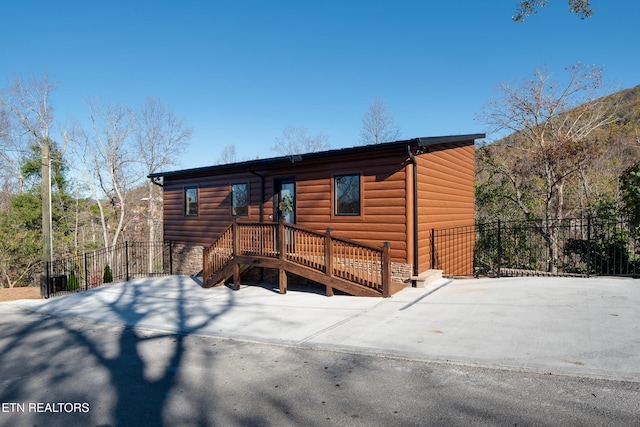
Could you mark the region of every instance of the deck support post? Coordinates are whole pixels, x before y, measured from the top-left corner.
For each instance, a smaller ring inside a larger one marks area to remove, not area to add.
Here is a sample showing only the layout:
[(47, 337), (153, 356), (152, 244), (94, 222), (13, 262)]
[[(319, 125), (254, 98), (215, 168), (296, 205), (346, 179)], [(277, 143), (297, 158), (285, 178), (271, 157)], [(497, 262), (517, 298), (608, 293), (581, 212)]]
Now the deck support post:
[(391, 296), (391, 267), (390, 246), (390, 242), (384, 242), (383, 250), (382, 255), (382, 291), (383, 297), (387, 297)]
[(282, 294), (286, 294), (287, 290), (288, 282), (286, 271), (286, 270), (282, 269), (279, 269), (279, 293)]
[[(327, 228), (325, 235), (324, 247), (325, 269), (325, 274), (329, 277), (333, 277), (333, 253), (332, 249), (331, 228)], [(327, 285), (326, 288), (326, 296), (330, 297), (334, 295), (333, 288)]]
[(234, 274), (233, 279), (234, 283), (233, 290), (236, 291), (240, 289), (241, 283), (241, 269), (240, 264), (236, 263), (234, 263)]

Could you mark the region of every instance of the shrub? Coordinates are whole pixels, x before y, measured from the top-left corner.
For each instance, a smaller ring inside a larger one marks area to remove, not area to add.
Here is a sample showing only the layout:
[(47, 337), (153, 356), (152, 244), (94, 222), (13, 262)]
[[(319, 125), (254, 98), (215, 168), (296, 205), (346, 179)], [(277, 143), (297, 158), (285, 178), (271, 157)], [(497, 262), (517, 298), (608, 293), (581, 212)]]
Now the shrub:
[(109, 265), (106, 265), (104, 269), (103, 278), (103, 283), (109, 283), (113, 282), (113, 276), (112, 271)]
[(71, 271), (69, 275), (68, 280), (66, 286), (66, 290), (72, 292), (78, 290), (79, 286), (79, 281), (74, 271)]

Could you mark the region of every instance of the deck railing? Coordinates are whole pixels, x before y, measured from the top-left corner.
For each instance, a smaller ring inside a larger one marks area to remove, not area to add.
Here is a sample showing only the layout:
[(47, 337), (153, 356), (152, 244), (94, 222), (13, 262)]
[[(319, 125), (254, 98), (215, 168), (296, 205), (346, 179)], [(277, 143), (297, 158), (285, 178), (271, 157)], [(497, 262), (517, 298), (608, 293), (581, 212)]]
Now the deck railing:
[(365, 245), (341, 238), (331, 238), (331, 245), (333, 256), (333, 275), (369, 287), (382, 291), (384, 271), (385, 259), (384, 249), (381, 249)]
[(203, 280), (208, 284), (210, 279), (237, 256), (261, 257), (279, 259), (320, 272), (329, 277), (336, 277), (377, 291), (385, 296), (389, 295), (391, 276), (389, 246), (387, 242), (383, 248), (379, 248), (332, 235), (332, 230), (328, 229), (322, 233), (284, 222), (272, 223), (262, 223), (234, 221), (204, 253)]
[(278, 256), (277, 239), (277, 224), (273, 223), (247, 223), (235, 222), (232, 228), (235, 227), (235, 231), (233, 233), (236, 237), (236, 253), (243, 255), (253, 255), (276, 258)]

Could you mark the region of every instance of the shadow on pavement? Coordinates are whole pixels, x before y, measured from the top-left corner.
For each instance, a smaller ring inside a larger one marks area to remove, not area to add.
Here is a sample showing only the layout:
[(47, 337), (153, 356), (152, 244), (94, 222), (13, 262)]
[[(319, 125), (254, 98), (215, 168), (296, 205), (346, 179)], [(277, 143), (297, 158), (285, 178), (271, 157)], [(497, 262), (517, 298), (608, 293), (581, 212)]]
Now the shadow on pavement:
[[(13, 417), (14, 425), (155, 425), (164, 425), (167, 411), (180, 392), (176, 387), (179, 383), (178, 377), (185, 366), (185, 341), (188, 335), (171, 332), (161, 332), (135, 328), (149, 316), (160, 314), (173, 317), (178, 330), (196, 333), (234, 305), (233, 293), (227, 293), (228, 299), (219, 312), (200, 313), (194, 323), (194, 312), (187, 316), (188, 304), (188, 290), (198, 285), (187, 277), (176, 275), (178, 294), (170, 298), (159, 297), (157, 304), (140, 304), (141, 299), (153, 298), (153, 289), (130, 283), (99, 294), (113, 319), (118, 319), (111, 328), (89, 322), (51, 316), (21, 313), (17, 309), (3, 315), (6, 326), (0, 339), (1, 380), (1, 399), (3, 403), (13, 402), (13, 410), (3, 416), (5, 422)], [(197, 425), (199, 418), (213, 409), (204, 392), (199, 401), (197, 396), (189, 395), (188, 418)], [(82, 294), (48, 300), (51, 306), (69, 304), (68, 298), (74, 297), (74, 304), (82, 304)], [(201, 374), (210, 376), (208, 384), (214, 388), (215, 357), (211, 357), (211, 369)], [(91, 373), (84, 379), (79, 373)], [(118, 322), (129, 327), (116, 326)]]

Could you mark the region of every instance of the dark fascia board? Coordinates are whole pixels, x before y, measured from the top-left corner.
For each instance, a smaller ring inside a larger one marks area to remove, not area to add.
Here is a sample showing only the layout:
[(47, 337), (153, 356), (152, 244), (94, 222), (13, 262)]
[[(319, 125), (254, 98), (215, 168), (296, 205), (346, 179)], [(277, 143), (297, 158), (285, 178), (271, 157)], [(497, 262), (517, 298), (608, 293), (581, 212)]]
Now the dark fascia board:
[(417, 138), (411, 141), (418, 142), (418, 145), (422, 147), (432, 145), (452, 143), (456, 143), (464, 141), (482, 139), (486, 137), (486, 134), (482, 133), (480, 134), (458, 135), (449, 136), (429, 137)]
[(329, 158), (337, 156), (370, 153), (398, 148), (403, 148), (410, 145), (416, 145), (422, 147), (434, 145), (456, 143), (485, 138), (486, 134), (472, 134), (428, 137), (424, 137), (377, 144), (329, 150), (325, 151), (254, 160), (211, 166), (156, 173), (147, 176), (151, 179), (165, 177), (172, 177), (194, 175), (200, 175), (224, 173), (237, 170), (256, 170), (262, 168), (295, 163), (305, 160)]

